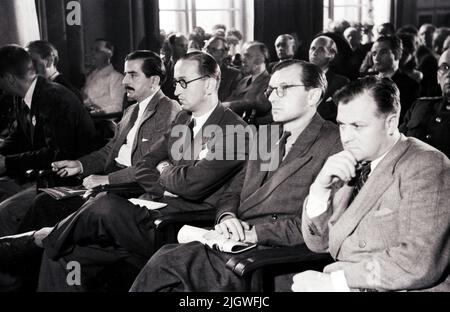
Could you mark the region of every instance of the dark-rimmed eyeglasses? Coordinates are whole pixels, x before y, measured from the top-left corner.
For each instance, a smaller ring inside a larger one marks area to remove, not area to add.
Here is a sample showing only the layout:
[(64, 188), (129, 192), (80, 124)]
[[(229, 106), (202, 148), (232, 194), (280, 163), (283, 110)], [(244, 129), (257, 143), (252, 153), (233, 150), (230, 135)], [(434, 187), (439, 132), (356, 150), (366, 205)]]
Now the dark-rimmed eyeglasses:
[(188, 81), (187, 81), (183, 79), (177, 80), (174, 79), (173, 81), (173, 85), (176, 89), (177, 84), (179, 84), (181, 88), (186, 89), (188, 84), (195, 81), (205, 78), (209, 78), (211, 76), (205, 75), (202, 76)]
[(450, 65), (446, 63), (441, 64), (438, 68), (438, 73), (441, 75), (447, 75), (445, 74), (449, 73), (450, 69)]
[(283, 84), (279, 86), (275, 88), (274, 88), (270, 86), (266, 89), (265, 93), (266, 97), (269, 97), (274, 90), (275, 90), (277, 96), (280, 97), (284, 97), (286, 94), (286, 90), (293, 87), (306, 86), (303, 84), (295, 84), (289, 85)]

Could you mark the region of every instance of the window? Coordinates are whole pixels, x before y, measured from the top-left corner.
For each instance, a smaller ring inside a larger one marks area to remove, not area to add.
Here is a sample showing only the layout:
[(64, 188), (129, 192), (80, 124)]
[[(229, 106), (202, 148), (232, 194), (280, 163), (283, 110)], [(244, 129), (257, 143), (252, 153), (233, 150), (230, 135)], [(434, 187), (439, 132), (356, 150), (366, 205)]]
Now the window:
[(196, 26), (202, 27), (205, 31), (210, 33), (213, 25), (218, 24), (224, 24), (228, 29), (233, 28), (239, 29), (244, 37), (244, 41), (253, 40), (253, 1), (239, 0), (159, 0), (160, 18), (160, 28), (164, 30), (168, 33), (173, 31), (187, 34)]
[(324, 28), (328, 28), (327, 27), (330, 21), (346, 20), (349, 22), (358, 22), (362, 23), (367, 22), (373, 22), (374, 19), (373, 14), (373, 0), (324, 0)]

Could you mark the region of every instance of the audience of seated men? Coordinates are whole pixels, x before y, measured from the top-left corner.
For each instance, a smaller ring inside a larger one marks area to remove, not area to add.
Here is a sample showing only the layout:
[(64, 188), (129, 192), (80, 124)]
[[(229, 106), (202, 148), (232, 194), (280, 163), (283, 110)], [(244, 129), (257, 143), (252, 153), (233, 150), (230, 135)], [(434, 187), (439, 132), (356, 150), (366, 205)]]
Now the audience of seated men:
[(288, 34), (282, 34), (277, 37), (275, 41), (275, 48), (278, 60), (279, 61), (271, 62), (267, 67), (268, 73), (272, 73), (274, 66), (281, 62), (285, 60), (293, 59), (297, 51), (298, 46), (297, 41), (292, 35)]
[[(301, 232), (302, 204), (315, 177), (322, 167), (327, 157), (342, 149), (337, 128), (334, 124), (321, 118), (316, 111), (326, 88), (326, 80), (322, 72), (316, 65), (299, 60), (289, 60), (281, 63), (275, 67), (269, 84), (268, 93), (273, 109), (273, 119), (282, 131), (275, 128), (278, 140), (265, 147), (271, 154), (270, 160), (265, 161), (260, 153), (250, 160), (245, 168), (223, 195), (217, 210), (215, 234), (240, 242), (257, 243), (261, 249), (300, 245), (304, 243)], [(198, 242), (179, 245), (175, 244), (163, 246), (148, 262), (133, 284), (131, 291), (244, 291), (248, 289), (247, 281), (226, 268), (225, 264), (231, 258), (232, 254), (214, 250)], [(290, 277), (279, 278), (278, 290), (288, 290), (290, 286)], [(258, 142), (268, 142), (260, 128)]]

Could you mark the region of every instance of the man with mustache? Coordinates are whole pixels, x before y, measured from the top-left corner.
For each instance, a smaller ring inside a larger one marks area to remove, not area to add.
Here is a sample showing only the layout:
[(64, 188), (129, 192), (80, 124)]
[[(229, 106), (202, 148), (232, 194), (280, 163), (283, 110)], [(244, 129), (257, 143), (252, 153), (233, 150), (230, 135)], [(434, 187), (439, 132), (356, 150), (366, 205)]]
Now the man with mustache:
[[(113, 194), (101, 194), (85, 204), (76, 212), (56, 225), (54, 230), (44, 239), (45, 251), (41, 267), (38, 291), (66, 290), (71, 291), (89, 291), (98, 290), (111, 275), (106, 272), (117, 274), (117, 268), (111, 267), (124, 259), (133, 264), (133, 269), (123, 273), (120, 287), (128, 289), (140, 269), (159, 246), (157, 239), (155, 220), (167, 214), (190, 212), (194, 221), (196, 212), (214, 210), (229, 182), (242, 168), (247, 158), (249, 133), (245, 129), (246, 124), (235, 113), (221, 105), (218, 98), (218, 92), (220, 80), (220, 67), (211, 55), (196, 51), (187, 54), (179, 59), (174, 68), (174, 78), (175, 94), (178, 98), (182, 108), (167, 133), (136, 166), (134, 178), (145, 190), (144, 199), (153, 199), (168, 205), (159, 210), (151, 210), (131, 203), (126, 199)], [(66, 280), (67, 275), (66, 262), (78, 261), (82, 268), (90, 268), (83, 271), (81, 285), (67, 285)], [(243, 130), (229, 131), (235, 127)]]
[[(156, 144), (168, 130), (171, 123), (180, 110), (180, 106), (177, 102), (166, 97), (159, 88), (165, 79), (165, 70), (162, 61), (158, 55), (153, 52), (141, 50), (130, 53), (125, 60), (125, 76), (123, 81), (128, 97), (134, 99), (137, 103), (127, 108), (122, 119), (118, 125), (113, 139), (101, 149), (84, 156), (76, 160), (66, 160), (54, 162), (52, 166), (56, 174), (61, 177), (78, 176), (83, 178), (83, 186), (88, 189), (100, 185), (134, 182), (136, 165)], [(59, 200), (54, 199), (45, 193), (41, 193), (35, 200), (35, 204), (25, 217), (19, 219), (8, 225), (12, 234), (39, 229), (46, 226), (52, 226), (56, 223), (78, 209), (86, 201), (80, 196)], [(31, 234), (16, 238), (0, 239), (0, 262), (13, 262), (16, 248), (33, 250), (34, 238)]]
[(406, 137), (399, 132), (398, 125), (400, 109), (398, 87), (389, 79), (371, 76), (357, 80), (340, 90), (335, 97), (338, 108), (337, 120), (344, 151), (329, 157), (310, 188), (309, 195), (304, 204), (302, 231), (307, 246), (314, 252), (323, 253), (329, 252), (336, 261), (325, 267), (324, 272), (306, 271), (295, 276), (292, 290), (297, 291), (388, 291), (419, 290), (450, 291), (449, 269), (450, 257), (450, 211), (447, 206), (450, 199), (450, 161), (445, 155), (429, 145), (414, 138)]

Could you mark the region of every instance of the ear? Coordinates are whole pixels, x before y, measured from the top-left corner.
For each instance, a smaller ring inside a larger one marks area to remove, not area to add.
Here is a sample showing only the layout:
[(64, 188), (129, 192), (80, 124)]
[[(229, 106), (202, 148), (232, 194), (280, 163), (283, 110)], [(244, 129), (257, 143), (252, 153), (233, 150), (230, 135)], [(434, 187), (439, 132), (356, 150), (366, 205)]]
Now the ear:
[(399, 123), (399, 117), (398, 113), (392, 113), (386, 117), (385, 124), (386, 127), (389, 135), (392, 135), (397, 131)]
[(159, 86), (160, 84), (160, 77), (156, 75), (151, 77), (151, 82), (153, 86)]
[(216, 89), (218, 82), (219, 84), (218, 80), (217, 80), (213, 78), (208, 78), (207, 82), (205, 86), (206, 91), (206, 95), (209, 95), (213, 93)]
[(308, 91), (308, 97), (309, 105), (312, 106), (318, 106), (319, 103), (321, 99), (322, 93), (321, 89), (317, 88), (313, 88)]

